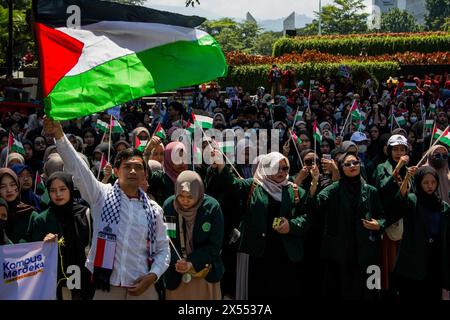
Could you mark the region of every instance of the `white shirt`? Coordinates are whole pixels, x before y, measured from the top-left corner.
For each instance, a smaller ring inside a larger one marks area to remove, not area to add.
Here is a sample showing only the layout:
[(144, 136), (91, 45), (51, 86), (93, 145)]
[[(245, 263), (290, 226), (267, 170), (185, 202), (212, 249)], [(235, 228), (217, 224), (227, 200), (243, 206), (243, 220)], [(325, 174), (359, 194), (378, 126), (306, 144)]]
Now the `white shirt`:
[[(156, 274), (158, 278), (166, 271), (170, 262), (170, 254), (169, 241), (166, 231), (166, 227), (163, 221), (163, 211), (154, 201), (150, 202), (157, 208), (156, 217), (156, 243), (154, 259), (150, 271), (147, 263), (149, 254), (147, 247), (148, 226), (146, 213), (139, 199), (129, 199), (122, 190), (122, 197), (120, 211), (120, 219), (117, 229), (117, 238), (113, 269), (109, 284), (116, 286), (128, 286), (132, 284), (141, 276), (151, 273)], [(93, 242), (85, 266), (93, 273), (93, 263), (95, 258), (97, 235), (101, 227), (101, 215), (107, 192), (114, 187), (109, 184), (103, 184), (96, 179), (85, 163), (79, 156), (68, 139), (65, 136), (56, 141), (57, 150), (64, 161), (64, 170), (73, 175), (73, 180), (81, 195), (90, 205), (93, 219)]]

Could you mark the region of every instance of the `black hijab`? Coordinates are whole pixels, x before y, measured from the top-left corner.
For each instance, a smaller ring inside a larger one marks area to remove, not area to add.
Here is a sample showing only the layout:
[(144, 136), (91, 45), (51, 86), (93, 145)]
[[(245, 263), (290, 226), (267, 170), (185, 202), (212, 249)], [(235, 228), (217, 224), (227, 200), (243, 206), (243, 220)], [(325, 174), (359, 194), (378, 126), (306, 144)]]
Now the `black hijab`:
[[(419, 168), (414, 178), (414, 183), (416, 187), (415, 193), (417, 197), (418, 203), (422, 206), (432, 211), (440, 211), (442, 207), (442, 201), (439, 197), (437, 192), (439, 188), (439, 175), (433, 167), (429, 166), (424, 166)], [(422, 188), (421, 183), (427, 174), (431, 174), (435, 178), (437, 182), (437, 187), (435, 191), (431, 195), (426, 193)]]
[(362, 182), (361, 173), (358, 175), (354, 177), (348, 177), (344, 172), (344, 163), (346, 158), (350, 156), (354, 156), (359, 162), (361, 160), (360, 159), (356, 153), (350, 152), (346, 152), (339, 158), (338, 163), (338, 167), (340, 175), (340, 184), (344, 186), (344, 188), (348, 189), (349, 193), (352, 195), (360, 196), (359, 195), (361, 192), (361, 188)]
[[(9, 243), (9, 239), (7, 238), (6, 231), (6, 221), (4, 221), (4, 225), (2, 225), (3, 221), (1, 219), (0, 222), (0, 245), (10, 244)], [(8, 207), (7, 203), (4, 199), (0, 198), (0, 207), (5, 207), (7, 212), (8, 212)]]

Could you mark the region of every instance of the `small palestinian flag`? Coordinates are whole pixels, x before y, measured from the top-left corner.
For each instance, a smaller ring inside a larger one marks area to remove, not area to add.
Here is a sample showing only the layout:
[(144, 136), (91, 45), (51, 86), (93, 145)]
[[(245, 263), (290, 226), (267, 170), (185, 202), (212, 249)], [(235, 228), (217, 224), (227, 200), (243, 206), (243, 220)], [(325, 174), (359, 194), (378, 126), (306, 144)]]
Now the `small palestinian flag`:
[(294, 119), (294, 124), (299, 121), (301, 121), (303, 116), (303, 111), (298, 111), (295, 116)]
[(194, 115), (195, 124), (204, 129), (209, 129), (213, 127), (213, 118), (205, 116), (199, 115)]
[(399, 116), (401, 117), (395, 117), (395, 119), (397, 123), (400, 127), (404, 127), (402, 126), (406, 125), (406, 118), (405, 120), (404, 116)]
[(417, 86), (415, 82), (405, 82), (403, 86), (403, 90), (416, 90), (417, 88)]
[(314, 121), (313, 130), (313, 135), (315, 140), (320, 143), (322, 142), (322, 136), (320, 130), (317, 125), (317, 120)]
[(449, 127), (448, 127), (443, 131), (439, 129), (435, 128), (433, 138), (436, 139), (438, 139), (442, 134), (442, 138), (439, 141), (450, 147), (450, 138)]
[(96, 127), (99, 131), (104, 133), (105, 132), (108, 130), (109, 126), (107, 123), (99, 119), (98, 118), (96, 125)]
[(25, 150), (21, 142), (15, 138), (11, 132), (9, 134), (8, 147), (11, 152), (14, 152), (19, 153), (23, 155), (25, 154)]
[(353, 120), (360, 120), (361, 118), (360, 112), (356, 100), (353, 101), (353, 102), (350, 110), (351, 114)]
[(432, 120), (426, 120), (425, 123), (425, 129), (431, 129), (433, 128), (434, 120), (430, 119)]
[(142, 152), (144, 152), (145, 149), (148, 141), (144, 140), (140, 140), (136, 135), (135, 139), (134, 148)]
[(38, 172), (36, 172), (35, 181), (35, 186), (34, 193), (40, 196), (40, 203), (47, 205), (50, 203), (50, 198), (48, 192), (48, 191)]
[(206, 20), (196, 16), (186, 16), (145, 7), (95, 0), (34, 0), (33, 5), (36, 36), (39, 52), (43, 93), (46, 114), (56, 120), (68, 120), (99, 112), (141, 97), (210, 81), (226, 75), (228, 69), (224, 55), (217, 41), (209, 34), (196, 28)]
[(112, 133), (124, 133), (124, 129), (121, 126), (119, 122), (120, 121), (118, 121), (113, 118), (112, 119), (111, 121)]
[(222, 151), (222, 153), (234, 153), (235, 148), (235, 144), (233, 140), (225, 140), (227, 141), (220, 142), (218, 143), (220, 151)]
[(167, 222), (165, 223), (167, 230), (167, 236), (171, 238), (176, 238), (176, 223), (167, 223)]
[(291, 130), (291, 135), (293, 139), (297, 144), (301, 144), (302, 142), (302, 140), (295, 134), (296, 133)]
[(162, 126), (161, 127), (161, 123), (158, 123), (158, 125), (156, 129), (155, 130), (154, 135), (158, 137), (163, 140), (167, 139), (166, 138), (166, 135), (164, 130)]

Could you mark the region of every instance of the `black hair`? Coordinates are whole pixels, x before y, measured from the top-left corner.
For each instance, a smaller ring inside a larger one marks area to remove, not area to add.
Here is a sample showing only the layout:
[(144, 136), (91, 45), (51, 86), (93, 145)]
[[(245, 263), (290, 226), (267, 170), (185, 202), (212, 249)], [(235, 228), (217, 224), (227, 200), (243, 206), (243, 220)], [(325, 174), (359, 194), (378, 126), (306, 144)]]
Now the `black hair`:
[(168, 108), (171, 107), (181, 115), (183, 114), (183, 109), (184, 109), (182, 104), (181, 103), (176, 101), (172, 101), (168, 106)]
[(136, 149), (129, 148), (119, 152), (116, 157), (114, 163), (114, 168), (119, 169), (122, 162), (136, 156), (143, 160), (142, 161), (144, 166), (144, 172), (148, 172), (147, 164), (145, 160), (144, 161), (143, 153), (140, 151)]

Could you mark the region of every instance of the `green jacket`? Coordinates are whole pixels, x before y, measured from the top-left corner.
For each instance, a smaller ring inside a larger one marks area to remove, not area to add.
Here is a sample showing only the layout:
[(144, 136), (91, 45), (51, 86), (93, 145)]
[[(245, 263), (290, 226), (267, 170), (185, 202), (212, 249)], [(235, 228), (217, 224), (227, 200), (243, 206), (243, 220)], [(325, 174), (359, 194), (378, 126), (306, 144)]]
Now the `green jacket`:
[(373, 175), (374, 182), (375, 182), (374, 186), (378, 189), (380, 196), (382, 202), (385, 207), (390, 205), (395, 199), (395, 195), (399, 190), (399, 186), (395, 180), (392, 174), (394, 169), (390, 161), (388, 160), (383, 163), (378, 165)]
[(167, 198), (174, 194), (174, 184), (170, 178), (162, 171), (156, 171), (149, 174), (148, 182), (149, 184), (149, 192), (154, 198), (157, 203), (162, 206)]
[[(395, 212), (398, 218), (403, 218), (404, 229), (403, 236), (399, 249), (395, 268), (395, 272), (405, 277), (417, 280), (423, 280), (427, 273), (427, 266), (429, 250), (428, 248), (429, 240), (426, 219), (424, 210), (418, 204), (416, 194), (409, 194), (408, 197), (401, 198), (397, 192)], [(450, 290), (450, 205), (443, 201), (442, 209), (440, 237), (442, 246), (442, 253), (441, 260), (442, 264), (443, 280), (442, 287)]]
[[(385, 220), (383, 216), (383, 211), (377, 191), (374, 187), (363, 182), (361, 186), (361, 194), (356, 200), (342, 184), (342, 181), (337, 181), (323, 190), (316, 196), (314, 204), (315, 208), (324, 214), (324, 229), (321, 252), (322, 257), (335, 262), (341, 265), (345, 265), (351, 261), (356, 261), (364, 270), (368, 265), (380, 265), (380, 250), (381, 236), (385, 224)], [(369, 219), (371, 218), (376, 219), (382, 228), (378, 231), (371, 231), (363, 227), (361, 219)], [(355, 213), (353, 207), (356, 203), (356, 211)], [(354, 257), (355, 247), (357, 256)], [(351, 235), (355, 235), (354, 239)]]
[(10, 220), (7, 226), (6, 233), (9, 239), (13, 243), (21, 243), (28, 242), (27, 232), (30, 221), (32, 216), (39, 214), (35, 211), (29, 213), (17, 214), (17, 216), (12, 223)]
[[(212, 197), (205, 195), (202, 203), (197, 212), (194, 225), (193, 234), (193, 245), (194, 251), (188, 255), (187, 260), (193, 264), (194, 269), (198, 272), (203, 269), (207, 265), (213, 266), (204, 280), (213, 283), (220, 281), (224, 272), (224, 266), (221, 257), (221, 252), (224, 233), (224, 225), (222, 213), (219, 203)], [(171, 246), (171, 262), (168, 269), (164, 274), (164, 280), (166, 288), (170, 290), (176, 289), (179, 285), (183, 276), (175, 270), (175, 263), (179, 258)], [(171, 238), (179, 254), (182, 254), (180, 239), (180, 226), (178, 222), (178, 216), (173, 206), (175, 196), (173, 195), (165, 201), (163, 208), (165, 217), (173, 217), (176, 221), (176, 238)]]
[[(259, 257), (265, 255), (266, 245), (266, 235), (272, 226), (267, 224), (268, 209), (269, 199), (270, 195), (259, 185), (255, 185), (251, 194), (253, 179), (237, 179), (232, 176), (228, 168), (225, 167), (219, 177), (225, 187), (230, 190), (237, 189), (242, 194), (247, 196), (247, 200), (243, 204), (247, 208), (243, 217), (241, 229), (240, 251)], [(303, 259), (304, 251), (302, 238), (310, 226), (310, 219), (306, 214), (304, 208), (307, 196), (305, 191), (299, 187), (299, 193), (300, 201), (296, 204), (294, 200), (294, 191), (291, 185), (283, 188), (280, 212), (280, 217), (284, 217), (289, 221), (290, 229), (289, 233), (280, 235), (286, 252), (291, 261), (299, 261)]]

